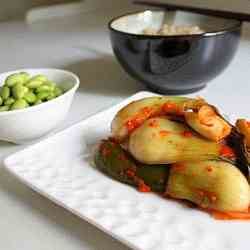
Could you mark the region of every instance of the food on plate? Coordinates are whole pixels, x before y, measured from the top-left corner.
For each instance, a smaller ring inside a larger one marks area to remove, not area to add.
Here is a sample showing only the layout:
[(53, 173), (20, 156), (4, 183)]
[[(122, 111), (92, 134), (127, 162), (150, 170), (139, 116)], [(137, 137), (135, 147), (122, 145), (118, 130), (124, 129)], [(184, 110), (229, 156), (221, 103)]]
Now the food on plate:
[(201, 34), (205, 32), (198, 26), (194, 26), (174, 25), (165, 24), (159, 29), (151, 28), (147, 28), (143, 30), (143, 34), (148, 35), (153, 35), (157, 36), (158, 35), (162, 36), (179, 35), (184, 35), (197, 34)]
[(118, 112), (111, 123), (111, 137), (101, 141), (95, 154), (96, 167), (109, 176), (121, 182), (137, 187), (140, 192), (157, 192), (163, 196), (191, 202), (201, 209), (211, 213), (218, 219), (250, 219), (250, 201), (249, 170), (250, 159), (249, 146), (249, 122), (243, 119), (238, 120), (235, 127), (222, 117), (216, 107), (211, 105), (201, 98), (172, 97), (165, 96), (161, 97), (150, 97), (135, 101), (127, 105)]
[(166, 193), (173, 197), (180, 199), (186, 199), (199, 205), (200, 207), (205, 208), (213, 209), (221, 211), (247, 211), (250, 204), (250, 190), (248, 181), (240, 171), (233, 165), (227, 162), (210, 160), (211, 161), (202, 161), (174, 163), (170, 169), (170, 173)]
[(37, 105), (42, 103), (53, 99), (59, 96), (63, 93), (63, 89), (56, 85), (56, 83), (48, 79), (46, 76), (39, 74), (32, 77), (26, 72), (18, 72), (20, 73), (15, 73), (8, 76), (5, 80), (4, 84), (0, 90), (0, 112), (5, 111), (21, 109), (28, 108), (26, 107)]
[(217, 114), (214, 108), (208, 105), (203, 105), (198, 111), (186, 112), (185, 113), (185, 120), (190, 127), (201, 134), (204, 137), (214, 141), (219, 141), (229, 135), (231, 131), (232, 126), (221, 117)]
[(139, 187), (140, 191), (144, 191), (149, 189), (153, 191), (158, 192), (164, 192), (166, 186), (168, 174), (168, 170), (165, 165), (158, 165), (150, 166), (137, 162), (121, 147), (119, 143), (108, 139), (101, 142), (99, 149), (96, 153), (95, 157), (95, 161), (99, 169), (115, 179), (128, 184)]
[(165, 117), (156, 117), (147, 120), (129, 136), (128, 150), (135, 159), (146, 164), (167, 164), (184, 161), (215, 159), (220, 156), (221, 145), (207, 140), (191, 129), (186, 125), (180, 122), (172, 121)]

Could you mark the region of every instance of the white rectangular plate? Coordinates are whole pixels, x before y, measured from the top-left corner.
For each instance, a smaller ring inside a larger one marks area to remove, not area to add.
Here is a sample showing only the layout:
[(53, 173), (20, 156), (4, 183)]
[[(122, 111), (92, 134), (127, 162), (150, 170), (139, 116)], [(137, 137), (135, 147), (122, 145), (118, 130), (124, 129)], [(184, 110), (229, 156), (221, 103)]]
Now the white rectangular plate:
[(91, 149), (95, 143), (109, 135), (110, 131), (110, 123), (117, 111), (122, 107), (133, 100), (154, 95), (148, 92), (140, 92), (118, 105), (91, 117), (41, 142), (12, 155), (5, 159), (4, 163), (8, 170), (24, 183), (33, 189), (92, 224), (134, 249), (143, 250), (246, 250), (249, 246), (250, 221), (216, 221), (206, 213), (186, 207), (174, 201), (164, 199), (154, 194), (148, 194), (140, 193), (133, 188), (115, 181), (104, 175), (94, 168), (92, 160)]

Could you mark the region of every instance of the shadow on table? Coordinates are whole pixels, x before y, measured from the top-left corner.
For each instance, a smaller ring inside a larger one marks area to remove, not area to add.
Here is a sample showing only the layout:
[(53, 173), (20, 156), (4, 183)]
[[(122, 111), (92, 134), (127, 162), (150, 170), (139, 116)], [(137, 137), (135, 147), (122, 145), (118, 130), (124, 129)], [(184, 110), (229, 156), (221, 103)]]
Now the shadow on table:
[(101, 54), (100, 57), (89, 59), (84, 60), (74, 63), (70, 65), (65, 65), (64, 68), (73, 72), (77, 74), (80, 78), (81, 82), (79, 90), (80, 92), (98, 94), (108, 96), (127, 96), (133, 94), (138, 91), (146, 89), (142, 84), (135, 80), (126, 73), (119, 64), (113, 56), (109, 55)]
[[(83, 245), (88, 246), (88, 249), (98, 250), (102, 249), (117, 250), (127, 250), (131, 249), (122, 244), (114, 239), (110, 236), (105, 234), (101, 231), (90, 224), (84, 221), (62, 208), (61, 208), (49, 200), (37, 193), (33, 191), (23, 184), (10, 174), (5, 169), (1, 167), (0, 170), (0, 189), (5, 192), (16, 200), (24, 207), (29, 207), (26, 209), (31, 209), (33, 214), (37, 214), (40, 218), (42, 216), (44, 220), (46, 220), (48, 224), (55, 224), (60, 225), (63, 229), (65, 235), (69, 235), (69, 234)], [(40, 240), (38, 236), (37, 241)], [(4, 217), (1, 219), (4, 220)]]

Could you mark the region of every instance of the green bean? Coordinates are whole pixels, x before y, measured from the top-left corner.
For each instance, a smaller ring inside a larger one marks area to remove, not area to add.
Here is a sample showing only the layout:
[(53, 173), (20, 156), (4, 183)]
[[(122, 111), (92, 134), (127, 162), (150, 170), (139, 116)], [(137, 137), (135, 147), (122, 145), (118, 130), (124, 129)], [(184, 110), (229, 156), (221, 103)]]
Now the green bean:
[(12, 93), (14, 97), (14, 98), (19, 99), (23, 98), (26, 93), (28, 92), (28, 88), (24, 86), (20, 83), (15, 84), (12, 88)]
[(6, 100), (10, 95), (10, 88), (7, 86), (3, 86), (1, 89), (0, 94), (3, 100)]
[(22, 72), (18, 73), (12, 74), (6, 78), (5, 83), (6, 86), (11, 87), (15, 85), (16, 83), (20, 83), (24, 84), (27, 80), (28, 82), (29, 77), (30, 77), (28, 73), (24, 72)]
[(23, 99), (19, 99), (17, 100), (12, 104), (11, 109), (12, 110), (23, 109), (29, 106), (27, 102)]
[(37, 97), (36, 96), (32, 91), (28, 91), (24, 96), (23, 99), (24, 99), (29, 103), (31, 104), (36, 102)]
[(55, 87), (54, 92), (55, 96), (57, 97), (63, 94), (63, 92), (61, 88), (57, 87)]
[(44, 83), (42, 81), (38, 80), (32, 80), (32, 79), (28, 81), (25, 85), (27, 87), (31, 89), (34, 89), (42, 85)]
[(55, 82), (49, 79), (45, 76), (41, 74), (36, 75), (32, 77), (26, 72), (21, 72), (12, 74), (7, 77), (3, 86), (0, 90), (0, 111), (5, 111), (9, 110), (22, 109), (34, 105), (38, 105), (42, 103), (53, 99), (62, 94), (63, 90), (59, 87), (57, 87)]
[(39, 99), (32, 105), (36, 106), (34, 105), (38, 105), (42, 103), (43, 103), (42, 100)]
[(4, 102), (4, 105), (8, 105), (6, 106), (12, 105), (15, 101), (15, 99), (11, 97), (7, 98)]
[(51, 93), (48, 91), (42, 91), (44, 92), (39, 92), (37, 95), (37, 99), (39, 100), (43, 100), (42, 101), (46, 99), (49, 95)]
[(0, 108), (0, 112), (8, 111), (9, 110), (9, 106), (7, 105), (5, 106), (1, 106)]

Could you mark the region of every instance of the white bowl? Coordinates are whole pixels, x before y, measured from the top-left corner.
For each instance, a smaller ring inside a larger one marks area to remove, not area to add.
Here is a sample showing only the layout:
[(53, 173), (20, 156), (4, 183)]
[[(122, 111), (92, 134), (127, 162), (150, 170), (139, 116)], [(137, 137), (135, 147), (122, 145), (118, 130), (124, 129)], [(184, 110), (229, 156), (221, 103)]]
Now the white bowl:
[(25, 109), (10, 111), (0, 112), (0, 140), (11, 142), (18, 144), (22, 144), (41, 137), (47, 134), (54, 129), (55, 129), (58, 124), (63, 121), (67, 114), (72, 102), (75, 93), (79, 85), (79, 78), (74, 74), (68, 71), (57, 69), (37, 68), (39, 69), (23, 69), (7, 72), (0, 74), (0, 83), (3, 84), (6, 77), (11, 74), (22, 71), (28, 72), (32, 76), (38, 74), (43, 74), (49, 79), (56, 82), (58, 86), (61, 86), (66, 92), (62, 95), (54, 99), (36, 106), (30, 107)]

